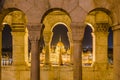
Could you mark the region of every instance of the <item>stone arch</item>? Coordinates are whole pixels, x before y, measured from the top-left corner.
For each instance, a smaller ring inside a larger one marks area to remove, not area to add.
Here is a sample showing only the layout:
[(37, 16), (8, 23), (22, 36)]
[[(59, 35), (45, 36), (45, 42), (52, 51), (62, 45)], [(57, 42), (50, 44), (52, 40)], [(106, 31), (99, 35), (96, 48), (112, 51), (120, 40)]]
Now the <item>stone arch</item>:
[(91, 31), (92, 43), (92, 52), (93, 56), (91, 57), (93, 57), (91, 66), (93, 66), (93, 65), (95, 61), (95, 33), (94, 35), (95, 30), (93, 26), (94, 25), (89, 24), (91, 23), (86, 23), (86, 25), (87, 25), (91, 28), (92, 32)]
[[(112, 17), (113, 17), (112, 12), (109, 11), (110, 11), (104, 8), (96, 8), (92, 10), (88, 13), (88, 15), (86, 16), (86, 21), (85, 21), (86, 23), (90, 23), (91, 25), (94, 25), (96, 23), (106, 22), (106, 23), (109, 23), (112, 26), (113, 20)], [(90, 21), (91, 18), (94, 18)], [(100, 18), (100, 17), (102, 17)], [(102, 18), (102, 19), (101, 19)]]
[[(107, 50), (108, 45), (107, 40), (108, 42), (107, 38), (108, 40), (107, 36), (108, 38), (108, 31), (109, 27), (111, 27), (113, 23), (112, 17), (113, 17), (111, 12), (108, 10), (104, 8), (98, 8), (91, 10), (88, 14), (86, 18), (86, 22), (87, 24), (91, 24), (91, 25), (94, 29), (94, 30), (92, 34), (94, 42), (93, 41), (93, 46), (94, 50), (93, 48), (94, 54), (94, 58), (93, 56), (95, 63), (98, 63), (99, 65), (100, 61), (100, 58), (98, 58), (101, 57), (102, 57), (104, 61), (101, 61), (102, 63), (106, 63), (104, 65), (108, 64), (107, 63), (107, 52), (108, 48)], [(104, 49), (101, 48), (103, 51), (100, 52), (100, 48), (98, 47), (104, 47)], [(100, 36), (102, 40), (103, 39), (105, 41), (100, 40)], [(100, 53), (105, 53), (103, 54), (99, 54)], [(100, 56), (98, 57), (98, 54)], [(103, 36), (104, 34), (104, 38)], [(99, 42), (100, 41), (102, 42)]]
[[(71, 33), (70, 22), (71, 24), (71, 19), (68, 13), (63, 10), (64, 9), (55, 8), (53, 9), (51, 9), (46, 12), (43, 16), (41, 22), (42, 23), (45, 25), (44, 32), (49, 30), (51, 32), (52, 32), (51, 29), (52, 30), (54, 26), (60, 23), (64, 24), (64, 26), (65, 24), (68, 30), (68, 33), (70, 31)], [(59, 14), (59, 18), (56, 18), (56, 16), (58, 16)], [(53, 18), (54, 20), (55, 21), (52, 20)]]
[(54, 11), (59, 11), (63, 12), (67, 15), (68, 15), (70, 19), (71, 19), (70, 15), (67, 13), (69, 12), (67, 12), (61, 8), (54, 8), (47, 10), (43, 15), (41, 21), (42, 24), (44, 20), (47, 15), (50, 15), (48, 14)]
[(16, 11), (20, 11), (24, 13), (24, 12), (19, 9), (15, 8), (6, 8), (8, 9), (3, 9), (1, 12), (0, 17), (1, 15), (0, 22), (1, 23), (6, 15), (12, 12)]
[[(24, 42), (25, 44), (24, 40), (24, 33), (27, 31), (25, 31), (27, 20), (25, 15), (24, 12), (19, 9), (15, 8), (6, 8), (8, 9), (3, 9), (3, 10), (0, 15), (1, 16), (0, 21), (1, 27), (0, 25), (1, 29), (4, 27), (3, 24), (9, 24), (12, 30), (11, 34), (12, 33), (13, 42), (12, 40), (13, 44), (13, 48), (15, 48), (13, 50), (15, 50), (16, 47), (15, 46), (19, 45), (16, 41), (17, 37), (19, 40), (19, 37), (22, 41), (21, 40), (22, 43), (20, 44), (23, 44), (19, 47), (26, 47), (25, 46)], [(13, 58), (17, 61), (17, 57), (15, 57), (19, 55), (14, 51), (13, 51), (13, 56), (14, 54)], [(24, 54), (24, 48), (23, 48), (22, 52), (23, 56), (22, 57), (24, 58), (23, 61), (24, 63), (25, 60), (24, 56), (25, 58)], [(22, 36), (23, 38), (21, 38)]]
[[(51, 44), (51, 49), (53, 47), (55, 49), (55, 53), (52, 55), (57, 54), (60, 52), (58, 51), (57, 53), (57, 49), (58, 50), (60, 49), (58, 47), (59, 43), (64, 44), (60, 47), (62, 47), (62, 50), (63, 54), (60, 54), (65, 57), (61, 57), (60, 61), (61, 59), (61, 63), (62, 65), (67, 64), (70, 64), (71, 56), (71, 52), (70, 53), (69, 55), (67, 51), (71, 51), (71, 47), (70, 45), (71, 43), (69, 38), (69, 34), (67, 26), (66, 28), (67, 25), (61, 22), (59, 22), (57, 23), (53, 26), (51, 30), (52, 32), (50, 44)], [(58, 62), (59, 62), (59, 59), (57, 55), (56, 60)], [(56, 32), (56, 30), (58, 34), (57, 35), (55, 34)], [(66, 60), (68, 59), (68, 62), (66, 63)], [(61, 65), (58, 63), (56, 64), (58, 64)], [(50, 54), (52, 54), (51, 52)], [(69, 57), (69, 59), (67, 58)], [(53, 45), (55, 46), (52, 46)], [(68, 55), (65, 55), (66, 54)]]
[[(26, 23), (27, 23), (27, 19), (24, 12), (21, 10), (17, 8), (6, 8), (8, 9), (3, 9), (3, 10), (0, 15), (1, 16), (0, 21), (1, 26), (3, 22), (4, 24), (5, 20), (6, 22), (9, 16), (10, 20), (8, 21), (12, 21), (12, 17), (14, 16), (14, 13), (19, 12), (20, 12), (20, 15), (24, 16), (23, 23), (20, 23), (20, 25), (24, 25), (25, 26), (24, 27), (21, 27), (21, 28), (24, 32), (26, 25), (25, 27)], [(11, 23), (7, 23), (11, 26), (16, 24), (11, 24), (13, 23), (12, 22)], [(13, 26), (12, 29), (14, 29)], [(18, 28), (20, 29), (20, 27)], [(18, 15), (19, 15), (19, 14), (18, 13)], [(7, 15), (8, 15), (8, 16), (7, 17)], [(14, 23), (14, 20), (13, 22)], [(2, 26), (1, 27), (2, 29)], [(17, 29), (17, 26), (16, 27)]]
[[(60, 24), (65, 26), (68, 31), (67, 32), (69, 38), (70, 36), (71, 29), (70, 31), (69, 29), (65, 23), (59, 22), (55, 24), (54, 24), (52, 28), (51, 29), (52, 34), (51, 38), (53, 36), (53, 32), (52, 32), (55, 27)], [(71, 41), (71, 40), (70, 39), (70, 41)], [(50, 40), (50, 42), (51, 42), (51, 41)]]
[[(52, 9), (51, 9), (46, 12), (43, 16), (41, 22), (42, 23), (46, 26), (45, 27), (43, 33), (45, 44), (46, 46), (47, 44), (47, 49), (49, 49), (50, 45), (51, 38), (52, 34), (52, 30), (54, 26), (60, 23), (64, 24), (64, 26), (65, 24), (68, 30), (68, 32), (70, 32), (71, 32), (70, 23), (71, 23), (71, 19), (68, 13), (62, 9), (56, 8)], [(72, 39), (71, 36), (71, 34), (69, 33), (69, 34), (70, 41)], [(48, 51), (49, 51), (50, 50), (45, 50)], [(48, 53), (50, 52), (46, 52)]]

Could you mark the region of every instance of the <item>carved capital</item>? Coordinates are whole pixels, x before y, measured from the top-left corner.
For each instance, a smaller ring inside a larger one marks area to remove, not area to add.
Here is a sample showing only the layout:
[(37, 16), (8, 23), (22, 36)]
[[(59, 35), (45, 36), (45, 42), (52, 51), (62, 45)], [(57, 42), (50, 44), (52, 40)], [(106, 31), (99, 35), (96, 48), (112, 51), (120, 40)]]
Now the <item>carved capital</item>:
[(73, 40), (77, 41), (77, 40), (81, 41), (83, 38), (84, 34), (85, 24), (81, 23), (71, 23), (72, 34)]
[(108, 32), (109, 27), (110, 27), (109, 23), (96, 23), (95, 26), (95, 32)]
[(38, 41), (40, 38), (42, 28), (42, 24), (29, 24), (27, 27), (30, 41)]

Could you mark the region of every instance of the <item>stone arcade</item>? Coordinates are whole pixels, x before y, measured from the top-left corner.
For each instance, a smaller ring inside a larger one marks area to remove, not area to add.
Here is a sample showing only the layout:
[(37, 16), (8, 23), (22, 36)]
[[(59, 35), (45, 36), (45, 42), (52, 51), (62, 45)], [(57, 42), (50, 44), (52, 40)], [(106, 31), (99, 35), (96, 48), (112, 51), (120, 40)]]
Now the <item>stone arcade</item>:
[[(120, 45), (120, 36), (119, 38), (120, 30), (120, 14), (120, 1), (118, 0), (1, 0), (0, 3), (0, 57), (1, 64), (0, 73), (0, 80), (120, 80)], [(71, 52), (70, 57), (70, 65), (63, 65), (53, 66), (50, 61), (50, 44), (53, 34), (52, 30), (55, 26), (61, 24), (63, 25), (67, 28), (68, 32), (67, 32), (70, 44), (70, 48)], [(86, 67), (88, 66), (82, 66), (82, 42), (86, 25), (90, 26), (92, 30), (93, 48), (93, 59), (92, 66)], [(13, 61), (11, 65), (3, 65), (2, 60), (3, 62), (2, 55), (2, 31), (5, 25), (5, 24), (9, 25), (12, 30), (11, 32), (12, 38), (12, 61)], [(108, 56), (108, 30), (111, 26), (113, 33), (113, 51), (114, 61), (113, 65), (109, 64), (107, 54)], [(39, 42), (41, 38), (43, 38), (44, 36), (45, 48), (45, 60), (43, 66), (40, 66), (40, 52), (42, 51), (40, 48)], [(28, 57), (29, 59), (28, 52), (29, 54), (28, 48), (28, 46), (30, 40), (31, 48), (31, 62), (29, 62)], [(28, 40), (29, 37), (29, 42)]]

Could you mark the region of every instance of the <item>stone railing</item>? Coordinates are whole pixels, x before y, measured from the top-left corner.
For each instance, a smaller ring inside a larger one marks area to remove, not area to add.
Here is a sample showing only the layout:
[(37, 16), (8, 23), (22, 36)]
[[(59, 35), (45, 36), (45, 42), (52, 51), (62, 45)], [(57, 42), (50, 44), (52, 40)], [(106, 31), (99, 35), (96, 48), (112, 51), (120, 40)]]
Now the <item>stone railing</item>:
[(2, 58), (1, 63), (2, 66), (5, 66), (12, 65), (13, 60), (11, 59), (13, 58)]

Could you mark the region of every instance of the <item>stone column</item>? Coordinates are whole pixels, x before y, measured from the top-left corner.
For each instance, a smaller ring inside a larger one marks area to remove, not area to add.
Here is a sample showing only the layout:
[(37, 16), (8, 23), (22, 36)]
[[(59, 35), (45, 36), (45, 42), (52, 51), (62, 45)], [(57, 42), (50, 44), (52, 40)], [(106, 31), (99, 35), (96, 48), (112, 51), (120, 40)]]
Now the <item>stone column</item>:
[[(2, 58), (2, 29), (0, 28), (0, 80), (3, 78), (1, 78), (2, 76), (1, 76), (1, 60), (3, 60), (1, 59)], [(1, 26), (0, 26), (1, 27)]]
[(50, 46), (49, 42), (50, 43), (51, 32), (45, 32), (44, 34), (45, 46), (45, 65), (50, 65), (50, 55), (49, 50)]
[(24, 49), (25, 45), (24, 43), (26, 42), (24, 42), (25, 38), (25, 26), (24, 21), (25, 17), (23, 13), (19, 11), (14, 12), (16, 13), (12, 13), (12, 20), (11, 24), (12, 30), (12, 39), (13, 43), (12, 41), (13, 45), (13, 65), (17, 67), (15, 68), (19, 67), (23, 68), (21, 66), (26, 64), (25, 61), (25, 53), (24, 55), (25, 51), (24, 53), (25, 49), (24, 51), (25, 47)]
[(70, 56), (70, 64), (73, 65), (73, 52), (72, 54), (73, 48), (73, 44), (71, 32), (68, 32), (69, 41), (70, 45), (70, 53), (71, 51)]
[(95, 33), (94, 31), (95, 37), (95, 64), (97, 67), (97, 69), (102, 70), (102, 69), (106, 69), (108, 61), (108, 56), (107, 58), (108, 50), (108, 31), (109, 27), (110, 27), (108, 23), (96, 23), (95, 26)]
[(84, 33), (84, 24), (76, 23), (72, 23), (71, 26), (72, 30), (73, 44), (73, 80), (82, 80), (82, 41)]
[(26, 63), (25, 62), (24, 49), (24, 39), (25, 33), (24, 28), (24, 24), (21, 24), (21, 26), (18, 22), (18, 24), (16, 23), (12, 23), (12, 40), (13, 46), (12, 44), (13, 48), (13, 52), (12, 50), (13, 58), (13, 65), (17, 67), (16, 68), (21, 66), (25, 66)]
[(40, 53), (39, 48), (39, 43), (40, 37), (42, 26), (43, 25), (37, 24), (32, 24), (34, 25), (31, 24), (27, 26), (28, 30), (29, 37), (31, 44), (31, 80), (40, 80), (40, 58), (39, 60), (40, 56), (40, 54), (39, 51)]
[(113, 72), (114, 74), (114, 78), (112, 79), (116, 80), (120, 80), (120, 25), (113, 27), (113, 55), (114, 59), (113, 57), (114, 61), (114, 64), (113, 62), (114, 66), (113, 68), (114, 68)]

